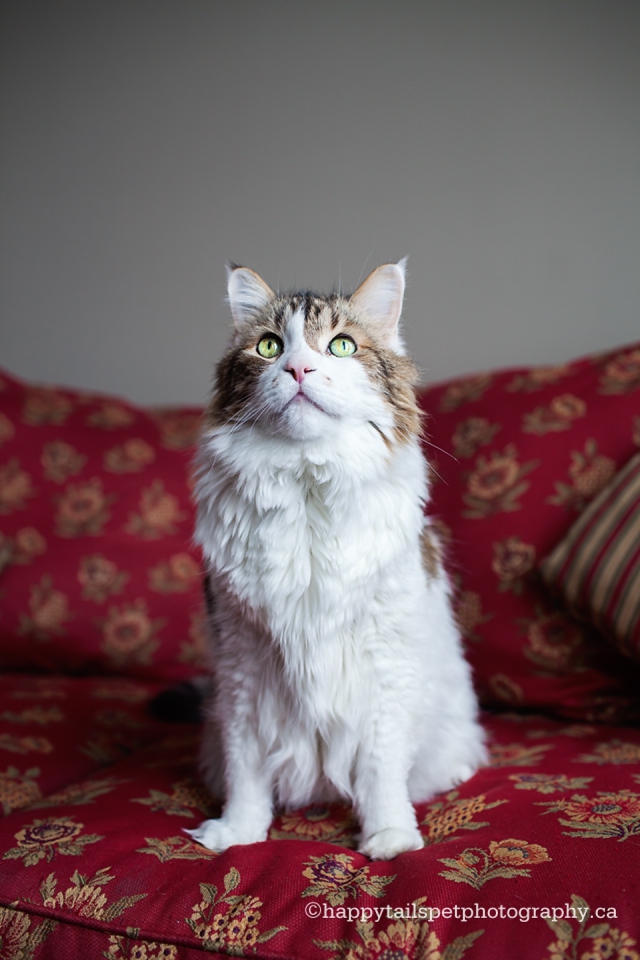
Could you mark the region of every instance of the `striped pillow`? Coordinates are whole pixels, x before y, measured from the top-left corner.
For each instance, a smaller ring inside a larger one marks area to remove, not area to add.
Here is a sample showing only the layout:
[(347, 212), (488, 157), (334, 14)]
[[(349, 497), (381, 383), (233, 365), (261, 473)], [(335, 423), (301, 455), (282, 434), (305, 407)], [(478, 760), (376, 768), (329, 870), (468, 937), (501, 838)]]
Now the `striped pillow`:
[(577, 614), (589, 618), (622, 653), (640, 660), (640, 454), (636, 454), (582, 513), (567, 535), (540, 565), (543, 576), (550, 587), (558, 590), (571, 610)]

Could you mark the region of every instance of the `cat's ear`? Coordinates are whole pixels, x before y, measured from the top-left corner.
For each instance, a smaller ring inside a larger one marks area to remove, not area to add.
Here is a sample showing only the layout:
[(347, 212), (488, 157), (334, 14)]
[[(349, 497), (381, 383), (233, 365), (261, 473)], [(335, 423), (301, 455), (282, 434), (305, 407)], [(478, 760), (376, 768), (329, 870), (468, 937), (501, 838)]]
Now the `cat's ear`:
[(246, 267), (234, 266), (227, 266), (228, 298), (235, 325), (239, 329), (251, 322), (269, 303), (275, 297), (274, 293), (258, 274)]
[(385, 345), (399, 353), (404, 353), (405, 349), (399, 333), (399, 323), (404, 295), (406, 258), (396, 263), (384, 264), (372, 272), (351, 297), (351, 302), (373, 325)]

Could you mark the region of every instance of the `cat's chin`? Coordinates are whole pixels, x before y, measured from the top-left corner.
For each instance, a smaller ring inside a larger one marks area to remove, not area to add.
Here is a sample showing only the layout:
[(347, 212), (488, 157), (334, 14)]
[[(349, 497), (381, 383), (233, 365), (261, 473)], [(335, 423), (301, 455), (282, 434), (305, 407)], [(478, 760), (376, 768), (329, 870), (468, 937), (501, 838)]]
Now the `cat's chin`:
[(313, 440), (325, 437), (335, 423), (336, 417), (317, 402), (304, 393), (299, 392), (287, 401), (284, 407), (271, 421), (276, 433), (297, 441), (304, 440)]
[(296, 402), (288, 407), (278, 419), (277, 426), (277, 432), (291, 439), (299, 441), (306, 440), (314, 440), (324, 438), (331, 430), (335, 419), (316, 406), (305, 402)]

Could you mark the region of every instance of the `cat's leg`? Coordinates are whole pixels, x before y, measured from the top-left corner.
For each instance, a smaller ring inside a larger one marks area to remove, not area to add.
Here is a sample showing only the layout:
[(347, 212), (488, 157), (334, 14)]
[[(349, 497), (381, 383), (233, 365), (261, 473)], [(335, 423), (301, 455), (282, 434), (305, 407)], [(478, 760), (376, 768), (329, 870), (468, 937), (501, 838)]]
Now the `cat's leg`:
[(415, 811), (409, 797), (408, 778), (412, 763), (411, 733), (406, 712), (401, 709), (394, 709), (392, 703), (382, 704), (376, 703), (376, 715), (359, 750), (356, 767), (354, 802), (361, 824), (361, 838), (358, 850), (373, 859), (388, 860), (403, 852), (422, 849), (423, 839), (418, 827)]
[[(220, 737), (224, 745), (224, 776), (226, 787), (226, 799), (221, 817), (204, 821), (197, 829), (185, 831), (194, 839), (209, 849), (220, 853), (235, 844), (247, 844), (265, 840), (272, 817), (272, 780), (265, 768), (265, 759), (258, 735), (256, 717), (246, 690), (235, 691), (235, 696), (223, 698), (225, 702), (217, 705), (216, 714), (225, 718), (220, 730)], [(215, 749), (218, 736), (214, 720), (210, 720), (211, 729), (204, 734), (202, 767), (207, 785), (215, 786), (218, 781), (213, 762), (205, 755), (208, 744)]]
[(358, 850), (373, 859), (388, 860), (403, 852), (422, 849), (423, 839), (418, 827), (414, 808), (410, 801), (407, 788), (408, 766), (401, 758), (389, 758), (381, 765), (371, 757), (360, 764), (356, 781), (356, 792), (355, 801), (361, 823), (361, 838)]

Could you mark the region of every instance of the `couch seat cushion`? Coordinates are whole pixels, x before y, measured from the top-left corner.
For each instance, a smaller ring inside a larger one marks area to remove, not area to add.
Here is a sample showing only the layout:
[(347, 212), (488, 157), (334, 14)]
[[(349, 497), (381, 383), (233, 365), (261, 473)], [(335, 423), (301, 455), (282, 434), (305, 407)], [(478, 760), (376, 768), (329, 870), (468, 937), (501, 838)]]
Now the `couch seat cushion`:
[(0, 805), (5, 815), (26, 806), (48, 805), (59, 795), (64, 795), (70, 803), (85, 802), (109, 787), (111, 779), (107, 768), (155, 739), (166, 727), (152, 718), (147, 710), (149, 699), (162, 689), (163, 684), (111, 677), (79, 678), (9, 674), (0, 674)]
[(633, 960), (640, 937), (638, 847), (640, 840), (640, 730), (560, 722), (527, 715), (486, 717), (493, 763), (460, 788), (417, 807), (426, 847), (387, 863), (371, 862), (356, 852), (355, 824), (347, 807), (309, 808), (278, 815), (267, 842), (214, 855), (191, 841), (181, 829), (218, 810), (196, 779), (197, 728), (167, 727), (163, 735), (108, 767), (108, 789), (81, 794), (81, 783), (96, 779), (92, 772), (76, 781), (75, 793), (12, 812), (0, 824), (0, 927), (32, 944), (34, 960), (72, 955), (193, 958), (197, 952), (302, 960), (435, 958), (517, 956), (526, 942), (528, 956), (618, 956)]

